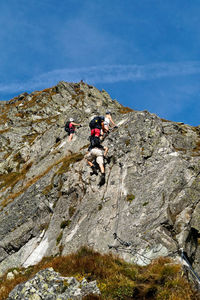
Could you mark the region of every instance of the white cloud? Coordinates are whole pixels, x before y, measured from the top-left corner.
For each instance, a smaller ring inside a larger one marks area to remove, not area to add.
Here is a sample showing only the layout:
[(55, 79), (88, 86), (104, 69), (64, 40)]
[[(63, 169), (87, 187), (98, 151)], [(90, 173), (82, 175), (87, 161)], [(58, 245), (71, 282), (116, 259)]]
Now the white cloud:
[(76, 82), (83, 80), (88, 83), (92, 84), (105, 83), (111, 83), (125, 81), (139, 81), (152, 80), (167, 77), (192, 75), (200, 73), (200, 61), (188, 61), (190, 62), (168, 63), (161, 63), (142, 65), (108, 65), (87, 67), (83, 68), (66, 69), (59, 69), (44, 73), (25, 82), (12, 83), (7, 85), (1, 84), (0, 87), (0, 92), (10, 92), (8, 93), (20, 92), (26, 90), (30, 90), (39, 89), (57, 84), (57, 82), (63, 80), (63, 81)]

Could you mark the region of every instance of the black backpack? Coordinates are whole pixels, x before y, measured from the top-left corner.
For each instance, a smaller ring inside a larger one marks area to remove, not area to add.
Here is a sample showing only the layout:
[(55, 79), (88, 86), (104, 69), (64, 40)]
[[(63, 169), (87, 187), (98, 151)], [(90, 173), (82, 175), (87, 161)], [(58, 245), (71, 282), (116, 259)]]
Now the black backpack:
[(70, 122), (68, 122), (70, 121), (66, 122), (65, 127), (66, 128), (64, 128), (66, 132), (69, 132), (69, 126)]
[(94, 129), (97, 128), (101, 129), (101, 124), (103, 120), (103, 117), (98, 116), (94, 118), (90, 121), (89, 125), (90, 129)]

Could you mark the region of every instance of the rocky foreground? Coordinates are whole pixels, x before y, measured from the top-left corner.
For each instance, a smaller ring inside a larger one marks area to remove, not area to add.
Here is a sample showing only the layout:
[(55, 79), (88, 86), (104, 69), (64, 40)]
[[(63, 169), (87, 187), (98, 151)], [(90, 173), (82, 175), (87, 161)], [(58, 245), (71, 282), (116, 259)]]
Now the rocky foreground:
[(126, 262), (118, 257), (108, 254), (100, 254), (86, 247), (83, 247), (75, 253), (65, 256), (61, 256), (44, 258), (40, 263), (29, 268), (15, 269), (4, 275), (3, 280), (0, 278), (1, 285), (0, 292), (0, 299), (15, 300), (68, 300), (105, 300), (121, 299), (126, 300), (136, 299), (151, 300), (170, 300), (174, 299), (179, 300), (200, 300), (200, 294), (192, 288), (183, 274), (183, 270), (180, 264), (177, 264), (168, 258), (160, 258), (143, 267)]
[(8, 300), (19, 299), (23, 300), (28, 299), (33, 299), (37, 300), (44, 299), (58, 300), (75, 299), (81, 299), (85, 296), (90, 295), (100, 295), (100, 292), (97, 286), (95, 281), (88, 283), (85, 277), (80, 283), (76, 278), (72, 277), (65, 277), (61, 276), (51, 268), (39, 271), (33, 278), (29, 280), (24, 284), (17, 285), (9, 295)]
[[(200, 272), (200, 128), (164, 120), (146, 111), (134, 111), (121, 105), (106, 93), (84, 83), (72, 83), (60, 82), (56, 87), (28, 94), (23, 94), (0, 106), (0, 228), (0, 270), (1, 274), (12, 268), (29, 266), (38, 262), (45, 256), (65, 255), (78, 249), (83, 245), (90, 246), (102, 253), (118, 253), (124, 260), (142, 265), (149, 264), (151, 260), (160, 256), (169, 256), (179, 259), (182, 250), (192, 264), (196, 272)], [(104, 115), (107, 110), (112, 111), (112, 117), (119, 127), (109, 134), (104, 143), (109, 149), (106, 165), (106, 182), (102, 187), (98, 186), (100, 176), (91, 175), (91, 170), (84, 159), (89, 143), (88, 139), (90, 132), (88, 124), (92, 116), (99, 114)], [(67, 141), (64, 125), (70, 116), (83, 125), (78, 129), (71, 143)]]

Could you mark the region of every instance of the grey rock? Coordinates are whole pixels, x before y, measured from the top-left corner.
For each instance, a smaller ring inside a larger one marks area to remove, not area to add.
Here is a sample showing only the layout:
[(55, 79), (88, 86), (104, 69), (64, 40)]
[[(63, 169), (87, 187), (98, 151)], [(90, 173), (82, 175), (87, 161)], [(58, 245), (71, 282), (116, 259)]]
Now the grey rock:
[(90, 282), (88, 283), (84, 278), (84, 284), (79, 282), (73, 277), (63, 277), (58, 273), (51, 268), (40, 271), (34, 277), (25, 283), (19, 284), (13, 289), (9, 295), (8, 300), (21, 299), (21, 300), (38, 299), (42, 299), (46, 300), (47, 299), (51, 300), (64, 299), (82, 299), (85, 295), (93, 294), (100, 295), (100, 292), (97, 286), (96, 281)]
[(14, 272), (8, 272), (7, 277), (6, 276), (7, 280), (13, 280), (15, 277), (13, 273)]
[(8, 255), (8, 254), (1, 246), (0, 248), (0, 262), (4, 260)]
[[(2, 152), (0, 159), (0, 252), (1, 256), (0, 269), (1, 274), (10, 268), (35, 264), (44, 256), (67, 254), (76, 250), (83, 245), (88, 245), (103, 253), (113, 252), (118, 254), (127, 261), (144, 264), (161, 255), (177, 256), (178, 250), (182, 247), (191, 260), (196, 271), (200, 273), (200, 246), (199, 242), (200, 232), (199, 207), (200, 199), (200, 129), (181, 123), (166, 121), (146, 111), (132, 111), (121, 106), (116, 100), (112, 100), (108, 94), (84, 83), (69, 83), (61, 82), (56, 86), (41, 92), (35, 92), (13, 100), (15, 105), (11, 102), (1, 107), (2, 111), (6, 106), (6, 119), (0, 125), (1, 132), (0, 145)], [(100, 175), (90, 175), (91, 171), (84, 158), (88, 148), (90, 131), (88, 124), (92, 117), (98, 113), (104, 115), (107, 110), (112, 111), (113, 118), (119, 128), (112, 130), (103, 143), (109, 147), (108, 157), (105, 161), (106, 176), (104, 185), (99, 188)], [(76, 130), (73, 140), (69, 143), (63, 127), (68, 117), (74, 117), (76, 121), (81, 123), (82, 127)]]

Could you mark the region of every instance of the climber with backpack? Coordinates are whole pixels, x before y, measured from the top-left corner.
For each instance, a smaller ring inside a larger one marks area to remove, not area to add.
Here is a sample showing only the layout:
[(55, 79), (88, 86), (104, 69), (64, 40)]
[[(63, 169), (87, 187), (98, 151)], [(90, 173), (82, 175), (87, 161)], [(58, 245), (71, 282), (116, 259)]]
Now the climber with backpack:
[(68, 134), (69, 137), (68, 138), (69, 143), (72, 139), (75, 132), (75, 126), (83, 127), (82, 126), (82, 125), (78, 123), (75, 123), (73, 118), (70, 118), (68, 122), (66, 122), (65, 126), (65, 130)]
[(102, 116), (97, 116), (95, 117), (90, 121), (89, 126), (91, 130), (91, 136), (99, 137), (100, 138), (103, 133), (104, 129), (104, 117)]
[(102, 186), (105, 182), (105, 172), (104, 161), (104, 157), (106, 157), (108, 150), (108, 148), (104, 146), (102, 146), (100, 141), (100, 137), (94, 135), (90, 137), (90, 145), (88, 149), (88, 153), (86, 154), (85, 158), (88, 164), (92, 169), (93, 170), (93, 174), (97, 175), (98, 174), (97, 169), (95, 165), (96, 162), (99, 167), (101, 172), (101, 178), (99, 184), (99, 186)]

